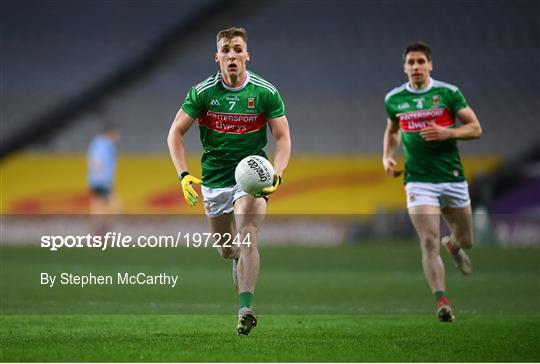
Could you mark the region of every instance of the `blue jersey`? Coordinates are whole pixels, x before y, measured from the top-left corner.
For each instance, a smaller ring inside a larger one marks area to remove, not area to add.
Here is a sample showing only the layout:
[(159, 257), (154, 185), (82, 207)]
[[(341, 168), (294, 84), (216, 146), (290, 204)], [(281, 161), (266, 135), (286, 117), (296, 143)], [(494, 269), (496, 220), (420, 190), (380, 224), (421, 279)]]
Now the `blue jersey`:
[(116, 152), (114, 144), (111, 140), (104, 136), (101, 135), (94, 138), (91, 142), (88, 151), (88, 183), (90, 187), (95, 188), (96, 186), (111, 189), (114, 181), (116, 166)]

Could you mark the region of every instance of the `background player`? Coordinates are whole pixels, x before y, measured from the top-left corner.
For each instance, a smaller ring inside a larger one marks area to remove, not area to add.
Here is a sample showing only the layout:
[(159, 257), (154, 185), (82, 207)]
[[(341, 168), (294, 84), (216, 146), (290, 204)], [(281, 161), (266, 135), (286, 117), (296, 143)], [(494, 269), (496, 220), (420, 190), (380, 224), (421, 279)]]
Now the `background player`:
[[(407, 197), (408, 212), (420, 240), (423, 270), (437, 303), (437, 316), (442, 321), (451, 322), (455, 319), (446, 292), (444, 266), (439, 254), (440, 216), (441, 212), (451, 231), (451, 236), (442, 238), (442, 243), (454, 259), (455, 264), (462, 273), (469, 275), (472, 271), (470, 261), (464, 250), (472, 247), (473, 243), (471, 206), (467, 184), (457, 148), (457, 140), (463, 140), (479, 138), (481, 134), (481, 126), (474, 112), (467, 104), (460, 90), (455, 86), (431, 79), (429, 74), (433, 70), (430, 47), (424, 43), (418, 42), (406, 47), (404, 54), (404, 71), (408, 78), (408, 82), (388, 93), (385, 99), (385, 105), (388, 117), (384, 140), (383, 165), (387, 174), (396, 178), (404, 172), (398, 169), (394, 156), (402, 135), (405, 158), (405, 171), (404, 180)], [(456, 117), (464, 124), (456, 126)]]
[(108, 124), (103, 129), (101, 133), (92, 139), (87, 152), (88, 172), (87, 178), (90, 191), (90, 211), (93, 216), (94, 231), (97, 235), (101, 235), (105, 233), (107, 229), (107, 215), (117, 213), (118, 208), (118, 204), (113, 191), (116, 172), (116, 149), (115, 145), (121, 136), (114, 125)]
[(171, 127), (168, 138), (170, 154), (180, 179), (186, 201), (191, 207), (196, 204), (198, 196), (191, 184), (200, 184), (200, 180), (189, 174), (184, 150), (183, 137), (194, 121), (198, 120), (201, 141), (203, 145), (202, 168), (202, 188), (205, 210), (213, 232), (223, 234), (241, 235), (241, 241), (249, 234), (250, 246), (230, 247), (220, 247), (220, 253), (224, 258), (233, 259), (233, 278), (238, 286), (240, 303), (238, 333), (247, 335), (257, 322), (251, 306), (259, 271), (260, 264), (257, 243), (257, 233), (262, 223), (266, 210), (266, 198), (256, 198), (240, 190), (236, 184), (234, 176), (235, 167), (241, 159), (252, 154), (266, 157), (264, 149), (267, 142), (267, 124), (276, 142), (274, 165), (276, 175), (273, 186), (264, 190), (263, 195), (273, 193), (279, 185), (290, 156), (291, 144), (288, 124), (282, 99), (274, 86), (245, 67), (251, 56), (247, 50), (247, 32), (242, 28), (228, 28), (217, 33), (217, 50), (214, 58), (221, 70), (190, 90)]

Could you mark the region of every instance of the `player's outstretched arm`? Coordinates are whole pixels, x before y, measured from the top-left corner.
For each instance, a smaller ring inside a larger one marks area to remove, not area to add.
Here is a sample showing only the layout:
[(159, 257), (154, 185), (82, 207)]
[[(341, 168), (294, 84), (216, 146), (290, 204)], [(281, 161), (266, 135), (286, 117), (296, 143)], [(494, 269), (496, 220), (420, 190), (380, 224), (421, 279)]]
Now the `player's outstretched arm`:
[(187, 164), (183, 140), (183, 137), (195, 120), (191, 117), (180, 108), (171, 126), (167, 139), (170, 155), (175, 167), (178, 175), (187, 170)]
[(291, 141), (288, 121), (285, 115), (274, 119), (269, 119), (268, 123), (271, 132), (276, 141), (276, 146), (274, 162), (274, 169), (276, 176), (272, 186), (262, 191), (266, 194), (269, 194), (274, 192), (282, 181), (281, 179), (290, 159), (291, 149)]
[(277, 174), (281, 176), (285, 170), (288, 164), (291, 152), (291, 143), (289, 127), (288, 121), (285, 115), (274, 119), (269, 119), (268, 122), (271, 132), (276, 141), (276, 146), (274, 162), (274, 169)]
[(387, 125), (384, 136), (383, 143), (383, 167), (388, 176), (396, 177), (400, 176), (404, 171), (397, 168), (397, 163), (394, 158), (395, 153), (400, 144), (401, 138), (401, 134), (399, 124), (387, 118)]
[(480, 138), (482, 133), (482, 129), (479, 121), (474, 111), (469, 107), (461, 109), (456, 113), (457, 118), (464, 124), (457, 128), (451, 129), (453, 134), (453, 138), (463, 140)]
[(181, 109), (180, 108), (171, 126), (168, 136), (167, 141), (171, 157), (182, 185), (183, 194), (186, 201), (190, 206), (194, 206), (197, 201), (198, 195), (191, 185), (192, 183), (201, 184), (200, 180), (190, 175), (188, 171), (183, 140), (184, 135), (194, 122), (194, 119)]

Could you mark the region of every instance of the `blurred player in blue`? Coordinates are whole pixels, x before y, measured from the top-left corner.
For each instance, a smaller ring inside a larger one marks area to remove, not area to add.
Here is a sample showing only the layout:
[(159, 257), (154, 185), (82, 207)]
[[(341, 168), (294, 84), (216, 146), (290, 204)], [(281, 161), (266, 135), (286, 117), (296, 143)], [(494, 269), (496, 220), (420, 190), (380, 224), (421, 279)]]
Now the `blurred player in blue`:
[(100, 134), (93, 138), (89, 146), (87, 155), (88, 165), (88, 174), (87, 178), (90, 191), (90, 213), (96, 216), (96, 221), (95, 232), (99, 234), (105, 233), (106, 226), (105, 215), (109, 214), (113, 214), (117, 212), (117, 205), (113, 190), (116, 172), (116, 143), (119, 139), (120, 135), (114, 125), (106, 125)]

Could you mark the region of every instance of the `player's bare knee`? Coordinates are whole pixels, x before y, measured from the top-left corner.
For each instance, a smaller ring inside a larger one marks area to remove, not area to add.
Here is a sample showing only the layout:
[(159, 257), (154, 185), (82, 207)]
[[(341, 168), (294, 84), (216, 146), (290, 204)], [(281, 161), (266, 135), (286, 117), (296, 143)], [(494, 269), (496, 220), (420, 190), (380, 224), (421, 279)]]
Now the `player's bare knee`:
[(247, 237), (249, 234), (249, 238), (253, 238), (256, 234), (258, 229), (254, 224), (249, 224), (249, 223), (240, 227), (239, 231), (241, 236), (243, 237)]
[(241, 254), (249, 254), (256, 250), (257, 250), (257, 242), (256, 229), (244, 229), (246, 230), (241, 230), (241, 242), (240, 248)]
[(439, 253), (439, 244), (438, 237), (435, 235), (429, 235), (421, 238), (421, 243), (422, 253), (426, 255), (438, 255)]

